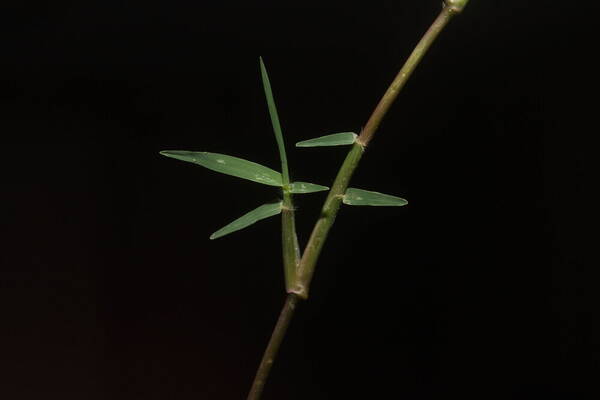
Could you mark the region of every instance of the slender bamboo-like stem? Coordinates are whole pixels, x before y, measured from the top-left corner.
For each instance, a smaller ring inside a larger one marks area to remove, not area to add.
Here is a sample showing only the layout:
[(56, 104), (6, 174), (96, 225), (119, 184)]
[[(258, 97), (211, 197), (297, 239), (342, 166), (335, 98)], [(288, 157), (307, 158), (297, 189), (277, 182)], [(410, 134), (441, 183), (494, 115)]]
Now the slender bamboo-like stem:
[(439, 34), (444, 28), (456, 11), (447, 5), (442, 11), (417, 45), (395, 78), (390, 85), (371, 115), (367, 123), (364, 127), (359, 136), (358, 141), (365, 146), (369, 143), (379, 126), (382, 120), (404, 86), (424, 56)]
[(313, 230), (297, 269), (293, 287), (288, 288), (288, 296), (272, 335), (258, 370), (247, 400), (259, 400), (265, 383), (278, 350), (290, 322), (299, 299), (306, 299), (316, 264), (322, 248), (330, 229), (334, 222), (345, 192), (353, 173), (357, 167), (367, 144), (369, 143), (391, 105), (397, 97), (400, 91), (433, 42), (449, 21), (453, 15), (462, 11), (469, 0), (446, 0), (442, 11), (417, 45), (400, 71), (389, 87), (373, 112), (348, 154), (338, 173), (324, 204), (319, 218)]
[(308, 296), (309, 288), (317, 261), (330, 229), (333, 224), (343, 198), (346, 189), (355, 169), (358, 165), (363, 151), (372, 138), (385, 115), (412, 73), (439, 34), (458, 10), (456, 5), (447, 3), (442, 11), (417, 45), (379, 102), (346, 158), (338, 173), (322, 209), (321, 214), (313, 230), (298, 267), (298, 273), (295, 285), (290, 292), (295, 293), (305, 300)]
[(315, 266), (321, 250), (329, 232), (334, 222), (345, 192), (352, 175), (358, 164), (363, 154), (364, 148), (361, 144), (355, 143), (352, 147), (340, 169), (322, 208), (321, 214), (313, 230), (300, 262), (296, 281), (296, 285), (292, 288), (291, 292), (304, 299), (308, 298), (308, 290)]
[(284, 305), (269, 342), (265, 351), (249, 394), (246, 400), (259, 400), (272, 366), (293, 315), (299, 299), (295, 294), (288, 294)]
[(292, 198), (292, 194), (284, 189), (283, 194), (282, 227), (282, 242), (283, 254), (284, 272), (286, 291), (290, 290), (296, 280), (296, 273), (300, 258), (300, 251), (296, 232), (295, 221), (295, 213)]

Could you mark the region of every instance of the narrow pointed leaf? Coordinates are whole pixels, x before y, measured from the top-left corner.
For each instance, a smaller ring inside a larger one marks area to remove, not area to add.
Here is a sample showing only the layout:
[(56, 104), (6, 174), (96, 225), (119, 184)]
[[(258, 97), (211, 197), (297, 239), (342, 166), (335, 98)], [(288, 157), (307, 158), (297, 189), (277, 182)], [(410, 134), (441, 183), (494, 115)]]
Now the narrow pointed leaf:
[(235, 157), (216, 153), (183, 151), (170, 150), (168, 151), (161, 151), (160, 154), (169, 157), (188, 162), (197, 164), (217, 172), (238, 177), (260, 183), (273, 186), (282, 186), (282, 178), (280, 173), (269, 168), (256, 163)]
[(290, 192), (296, 194), (301, 194), (317, 192), (329, 190), (329, 188), (325, 186), (304, 182), (297, 181), (290, 184)]
[(263, 82), (264, 90), (267, 101), (268, 108), (280, 155), (283, 177), (283, 184), (289, 184), (289, 175), (287, 163), (287, 159), (282, 131), (273, 95), (270, 82), (266, 68), (262, 59), (260, 56), (261, 77)]
[(216, 239), (247, 227), (261, 220), (281, 213), (282, 207), (281, 201), (276, 203), (271, 203), (263, 205), (251, 211), (215, 232), (210, 237), (210, 239)]
[(354, 143), (358, 134), (351, 132), (341, 132), (343, 133), (338, 133), (324, 136), (303, 141), (296, 143), (296, 147), (310, 147), (329, 146), (350, 145)]
[(365, 206), (402, 206), (408, 203), (405, 199), (398, 197), (377, 192), (369, 191), (353, 188), (348, 188), (345, 193), (343, 199), (343, 203), (348, 205)]

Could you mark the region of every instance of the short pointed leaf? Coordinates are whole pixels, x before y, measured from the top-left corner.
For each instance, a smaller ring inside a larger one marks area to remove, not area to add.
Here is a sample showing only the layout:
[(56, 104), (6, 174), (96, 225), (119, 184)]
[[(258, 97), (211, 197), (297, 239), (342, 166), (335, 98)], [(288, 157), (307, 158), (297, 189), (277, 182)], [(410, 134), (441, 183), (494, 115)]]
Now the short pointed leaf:
[(160, 154), (169, 157), (188, 162), (197, 164), (217, 172), (238, 177), (260, 183), (273, 186), (282, 186), (282, 177), (280, 173), (262, 165), (236, 157), (215, 153), (169, 150), (167, 151), (161, 151)]
[(210, 237), (210, 239), (216, 239), (247, 227), (261, 220), (281, 213), (282, 207), (282, 202), (273, 203), (265, 204), (251, 211), (215, 232)]
[(304, 182), (297, 181), (290, 184), (290, 192), (296, 194), (300, 194), (311, 193), (329, 190), (329, 188), (325, 186)]
[(330, 146), (349, 145), (353, 144), (356, 140), (357, 135), (352, 132), (341, 132), (343, 133), (338, 133), (307, 140), (296, 143), (296, 147), (309, 147)]
[(343, 199), (343, 203), (348, 205), (365, 206), (403, 206), (408, 203), (405, 199), (398, 197), (377, 192), (369, 191), (353, 188), (348, 188), (345, 193)]

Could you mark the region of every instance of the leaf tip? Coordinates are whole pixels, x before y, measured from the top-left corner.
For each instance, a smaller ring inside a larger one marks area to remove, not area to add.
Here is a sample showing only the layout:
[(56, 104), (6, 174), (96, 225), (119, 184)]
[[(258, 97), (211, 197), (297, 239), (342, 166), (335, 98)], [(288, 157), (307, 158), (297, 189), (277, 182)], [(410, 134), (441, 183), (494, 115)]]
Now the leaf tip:
[(159, 154), (168, 156), (172, 155), (176, 155), (185, 153), (185, 151), (177, 150), (163, 150), (159, 152)]
[(337, 133), (301, 141), (296, 143), (296, 147), (312, 147), (331, 146), (350, 145), (355, 143), (358, 135), (353, 132), (340, 132), (342, 133)]
[(191, 152), (187, 151), (177, 150), (164, 150), (159, 152), (159, 154), (164, 156), (167, 157), (176, 159), (184, 161), (189, 161), (188, 159), (191, 153)]
[(356, 206), (403, 206), (409, 203), (404, 199), (399, 197), (376, 192), (353, 188), (347, 188), (342, 200), (344, 204)]
[(324, 186), (305, 182), (292, 182), (287, 189), (284, 188), (284, 190), (287, 190), (291, 193), (297, 194), (301, 194), (319, 192), (329, 190), (329, 187)]
[(175, 158), (173, 151), (165, 150), (161, 151), (160, 150), (159, 155), (160, 155), (171, 158)]

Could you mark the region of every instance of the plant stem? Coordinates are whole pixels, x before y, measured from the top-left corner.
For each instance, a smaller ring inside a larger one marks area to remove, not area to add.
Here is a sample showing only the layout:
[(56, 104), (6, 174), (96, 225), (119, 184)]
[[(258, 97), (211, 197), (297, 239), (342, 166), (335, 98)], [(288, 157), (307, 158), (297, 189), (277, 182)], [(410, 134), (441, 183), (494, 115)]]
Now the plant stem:
[(246, 400), (256, 400), (260, 399), (263, 389), (274, 361), (293, 315), (299, 299), (295, 294), (288, 294), (284, 305), (278, 320), (263, 356), (249, 394)]
[(412, 73), (436, 38), (454, 15), (459, 11), (454, 4), (446, 4), (441, 12), (415, 48), (383, 96), (351, 149), (338, 173), (322, 209), (321, 214), (313, 230), (298, 267), (296, 284), (290, 292), (295, 294), (304, 299), (308, 298), (309, 287), (313, 276), (315, 267), (324, 243), (333, 224), (349, 182), (359, 162), (365, 147), (369, 143), (385, 115)]
[(296, 283), (291, 292), (296, 294), (305, 300), (308, 296), (308, 290), (315, 266), (330, 229), (333, 224), (343, 198), (343, 195), (347, 187), (351, 177), (359, 162), (364, 151), (364, 147), (360, 143), (355, 143), (348, 154), (341, 167), (322, 208), (321, 214), (312, 232), (307, 245), (305, 249), (299, 265)]
[(359, 136), (358, 141), (365, 146), (369, 143), (384, 117), (392, 104), (416, 68), (419, 63), (439, 34), (444, 28), (456, 12), (451, 6), (445, 6), (439, 15), (419, 42), (379, 102)]
[[(376, 107), (355, 143), (352, 147), (339, 171), (325, 202), (319, 219), (315, 225), (308, 243), (296, 271), (295, 284), (288, 291), (288, 296), (263, 357), (247, 400), (259, 400), (267, 378), (278, 350), (288, 327), (299, 299), (306, 299), (316, 264), (322, 248), (330, 229), (333, 224), (347, 187), (354, 171), (357, 167), (367, 144), (369, 143), (391, 105), (414, 70), (435, 39), (447, 24), (453, 15), (462, 11), (469, 0), (447, 0), (442, 11), (420, 41)], [(284, 232), (284, 253), (286, 237)], [(284, 221), (284, 229), (291, 229), (286, 226)], [(285, 205), (285, 193), (284, 189), (284, 207)]]
[(284, 272), (286, 291), (289, 291), (293, 286), (296, 279), (296, 272), (300, 258), (300, 252), (295, 225), (295, 213), (291, 194), (284, 187), (283, 194), (282, 227), (282, 242), (283, 254)]

